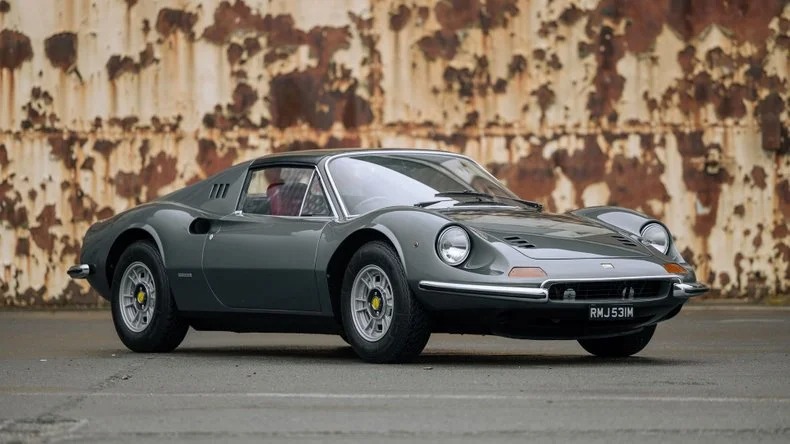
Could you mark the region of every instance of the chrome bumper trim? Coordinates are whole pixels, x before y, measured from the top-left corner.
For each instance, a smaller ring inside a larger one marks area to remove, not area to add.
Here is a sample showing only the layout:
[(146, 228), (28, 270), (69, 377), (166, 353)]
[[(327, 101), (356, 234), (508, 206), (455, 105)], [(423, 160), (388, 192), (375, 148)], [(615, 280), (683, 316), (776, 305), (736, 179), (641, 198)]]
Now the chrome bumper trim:
[(76, 279), (84, 279), (88, 277), (93, 272), (93, 268), (87, 264), (81, 264), (72, 266), (68, 269), (67, 273), (71, 278)]
[(521, 297), (536, 301), (544, 301), (548, 300), (548, 290), (541, 288), (492, 285), (455, 283), (431, 281), (420, 281), (418, 286), (422, 289), (432, 291), (444, 291), (466, 293), (489, 295), (498, 295), (512, 297)]
[(673, 296), (678, 297), (691, 297), (698, 296), (705, 293), (709, 291), (709, 287), (703, 284), (699, 283), (675, 283), (674, 285)]

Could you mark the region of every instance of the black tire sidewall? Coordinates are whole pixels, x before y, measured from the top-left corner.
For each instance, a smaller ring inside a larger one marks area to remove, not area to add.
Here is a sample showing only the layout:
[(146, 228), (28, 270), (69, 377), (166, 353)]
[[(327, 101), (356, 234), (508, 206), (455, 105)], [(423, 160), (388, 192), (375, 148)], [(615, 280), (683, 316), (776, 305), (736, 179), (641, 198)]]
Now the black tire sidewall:
[[(166, 275), (160, 254), (155, 246), (149, 242), (136, 242), (128, 247), (121, 256), (116, 266), (113, 278), (111, 307), (114, 324), (119, 337), (124, 344), (133, 351), (144, 352), (162, 351), (162, 345), (170, 327), (166, 325), (173, 314), (174, 309), (170, 293), (169, 282)], [(126, 326), (121, 313), (121, 302), (119, 297), (121, 280), (127, 268), (134, 262), (140, 262), (146, 265), (151, 272), (156, 288), (156, 295), (153, 318), (147, 327), (142, 332), (134, 332)]]
[(643, 350), (649, 343), (656, 329), (656, 324), (644, 327), (641, 331), (634, 333), (608, 338), (590, 339), (577, 341), (583, 348), (590, 353), (597, 356), (614, 358), (631, 356)]

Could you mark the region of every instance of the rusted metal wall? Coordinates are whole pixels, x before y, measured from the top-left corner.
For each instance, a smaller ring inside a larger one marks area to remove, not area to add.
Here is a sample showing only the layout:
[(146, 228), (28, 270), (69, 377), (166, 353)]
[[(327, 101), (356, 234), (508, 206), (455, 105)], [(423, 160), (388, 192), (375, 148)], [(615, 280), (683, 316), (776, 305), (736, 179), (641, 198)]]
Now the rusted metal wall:
[(553, 212), (581, 206), (611, 204), (639, 209), (667, 221), (685, 255), (723, 296), (760, 299), (790, 287), (790, 142), (788, 138), (790, 6), (786, 0), (670, 0), (628, 1), (494, 0), (412, 1), (394, 0), (292, 1), (0, 0), (0, 292), (4, 305), (93, 304), (98, 298), (84, 285), (67, 280), (65, 269), (77, 259), (82, 233), (95, 221), (200, 179), (234, 163), (274, 151), (337, 146), (429, 147), (464, 152), (482, 162), (521, 196), (545, 202)]

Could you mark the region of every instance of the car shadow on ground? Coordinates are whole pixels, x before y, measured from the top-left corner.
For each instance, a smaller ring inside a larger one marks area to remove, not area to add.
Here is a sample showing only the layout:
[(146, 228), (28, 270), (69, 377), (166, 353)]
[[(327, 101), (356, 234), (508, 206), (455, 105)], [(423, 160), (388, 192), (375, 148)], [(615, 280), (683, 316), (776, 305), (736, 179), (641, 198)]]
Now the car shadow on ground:
[[(695, 361), (676, 359), (652, 357), (648, 351), (641, 355), (624, 358), (601, 358), (581, 353), (577, 355), (560, 354), (554, 355), (539, 353), (508, 353), (468, 352), (444, 350), (426, 351), (407, 365), (433, 366), (438, 365), (463, 366), (483, 366), (487, 365), (504, 366), (596, 366), (616, 364), (622, 366), (670, 366), (695, 363)], [(349, 346), (328, 346), (324, 347), (306, 346), (240, 346), (228, 347), (194, 347), (178, 349), (171, 354), (175, 356), (213, 358), (247, 358), (251, 359), (272, 358), (282, 360), (319, 362), (325, 364), (346, 364), (356, 362), (363, 363)]]

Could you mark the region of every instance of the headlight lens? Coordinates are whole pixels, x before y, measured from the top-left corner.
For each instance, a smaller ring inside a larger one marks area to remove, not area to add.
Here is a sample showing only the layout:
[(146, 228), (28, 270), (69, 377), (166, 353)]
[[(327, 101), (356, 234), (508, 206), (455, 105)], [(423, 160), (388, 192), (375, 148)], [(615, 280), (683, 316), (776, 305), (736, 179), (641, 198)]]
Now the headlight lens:
[(665, 255), (668, 251), (670, 243), (670, 236), (668, 231), (661, 225), (657, 223), (650, 223), (645, 225), (641, 231), (641, 236), (644, 242), (651, 246)]
[(465, 261), (469, 254), (471, 245), (469, 236), (465, 230), (457, 226), (452, 226), (443, 230), (438, 237), (436, 247), (439, 257), (448, 264), (454, 266), (458, 265)]

